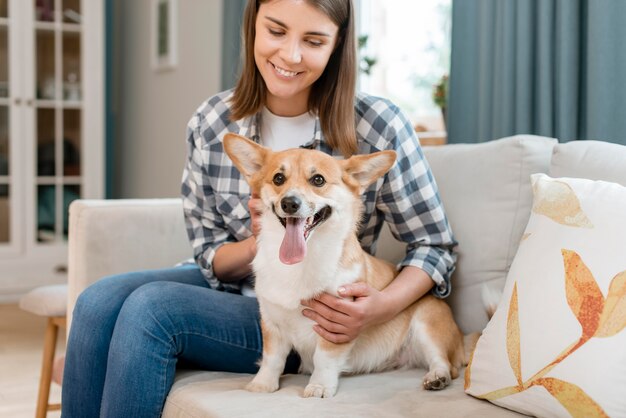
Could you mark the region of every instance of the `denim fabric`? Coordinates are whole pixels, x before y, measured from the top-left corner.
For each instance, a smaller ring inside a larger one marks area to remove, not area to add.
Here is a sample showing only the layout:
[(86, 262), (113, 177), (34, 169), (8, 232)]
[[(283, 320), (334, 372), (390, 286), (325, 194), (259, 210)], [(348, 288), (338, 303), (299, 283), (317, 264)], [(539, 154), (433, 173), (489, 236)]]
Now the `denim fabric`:
[[(137, 272), (108, 277), (100, 280), (85, 290), (77, 300), (67, 347), (62, 396), (62, 417), (67, 418), (114, 417), (159, 417), (167, 395), (172, 385), (177, 363), (207, 370), (255, 373), (262, 350), (262, 342), (257, 299), (210, 289), (197, 265), (187, 265), (169, 269)], [(294, 372), (298, 368), (292, 357), (287, 372)]]

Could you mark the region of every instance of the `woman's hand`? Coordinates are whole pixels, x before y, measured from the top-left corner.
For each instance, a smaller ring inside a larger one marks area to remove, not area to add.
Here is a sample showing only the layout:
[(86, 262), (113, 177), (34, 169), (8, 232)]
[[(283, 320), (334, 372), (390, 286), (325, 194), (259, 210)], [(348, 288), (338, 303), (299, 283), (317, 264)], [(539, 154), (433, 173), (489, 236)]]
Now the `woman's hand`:
[(367, 326), (383, 323), (393, 318), (399, 313), (427, 293), (433, 287), (434, 282), (427, 273), (418, 267), (410, 266), (405, 266), (398, 275), (383, 291), (379, 291), (362, 282), (344, 285), (338, 289), (339, 298), (330, 294), (323, 294), (317, 298), (300, 302), (308, 308), (303, 310), (303, 314), (317, 323), (314, 327), (315, 332), (328, 341), (339, 344), (351, 341), (358, 336)]
[(257, 239), (261, 229), (261, 220), (260, 220), (263, 210), (263, 205), (261, 200), (258, 194), (253, 193), (250, 198), (248, 202), (248, 207), (251, 219), (251, 229), (253, 236), (247, 239), (250, 240), (249, 251), (251, 259), (255, 258), (257, 249), (256, 244), (256, 239)]
[(365, 283), (353, 283), (342, 286), (338, 290), (339, 297), (325, 293), (316, 298), (300, 302), (308, 308), (303, 310), (303, 315), (318, 323), (312, 328), (322, 337), (330, 342), (338, 344), (350, 342), (355, 338), (368, 326), (384, 322), (392, 318), (394, 314), (392, 309), (388, 307), (387, 299), (383, 293)]
[(253, 193), (250, 198), (248, 204), (248, 208), (250, 213), (251, 219), (251, 229), (253, 234), (257, 239), (261, 229), (260, 218), (262, 214), (263, 210), (263, 205), (261, 200), (258, 194)]

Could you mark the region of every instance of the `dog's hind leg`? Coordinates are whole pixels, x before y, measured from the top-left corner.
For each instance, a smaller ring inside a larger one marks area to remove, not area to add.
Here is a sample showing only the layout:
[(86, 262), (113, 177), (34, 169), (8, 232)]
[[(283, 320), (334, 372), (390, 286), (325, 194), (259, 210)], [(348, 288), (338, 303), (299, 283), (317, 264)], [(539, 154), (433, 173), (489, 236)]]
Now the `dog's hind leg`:
[(279, 380), (285, 366), (286, 359), (291, 349), (291, 343), (280, 335), (275, 327), (270, 328), (266, 322), (261, 319), (261, 328), (263, 339), (263, 353), (260, 368), (253, 380), (246, 386), (246, 390), (254, 392), (275, 392), (279, 387)]
[[(428, 367), (428, 371), (423, 379), (423, 387), (428, 390), (442, 390), (450, 384), (452, 377), (452, 367), (447, 357), (443, 351), (443, 347), (437, 345), (437, 343), (427, 336), (421, 336), (422, 343), (421, 346), (423, 351), (424, 359)], [(458, 376), (458, 369), (455, 374)]]
[(463, 364), (463, 337), (454, 320), (449, 306), (444, 302), (428, 294), (417, 302), (417, 308), (412, 318), (410, 327), (409, 346), (415, 347), (415, 365), (424, 365), (429, 369), (423, 379), (423, 387), (428, 390), (441, 390), (448, 386), (454, 378), (458, 377), (460, 368)]
[(451, 364), (447, 353), (449, 351), (446, 346), (445, 339), (439, 338), (432, 330), (420, 325), (414, 324), (414, 333), (413, 335), (414, 343), (418, 346), (421, 353), (421, 359), (428, 369), (428, 371), (423, 379), (423, 388), (429, 390), (440, 390), (445, 388), (451, 383), (451, 379), (458, 377), (458, 369)]

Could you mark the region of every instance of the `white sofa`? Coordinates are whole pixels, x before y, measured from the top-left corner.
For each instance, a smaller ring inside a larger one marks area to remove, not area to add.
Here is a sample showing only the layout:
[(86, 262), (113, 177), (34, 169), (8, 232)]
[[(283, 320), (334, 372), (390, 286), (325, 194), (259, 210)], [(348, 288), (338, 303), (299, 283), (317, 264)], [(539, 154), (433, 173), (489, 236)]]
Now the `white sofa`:
[[(424, 148), (457, 240), (459, 257), (458, 267), (453, 277), (453, 293), (448, 300), (463, 332), (481, 330), (488, 321), (480, 297), (485, 284), (494, 287), (502, 286), (530, 214), (532, 195), (529, 179), (531, 173), (544, 172), (556, 177), (581, 177), (626, 183), (626, 147), (603, 142), (583, 141), (561, 144), (550, 138), (522, 135), (479, 144), (463, 144)], [(463, 390), (463, 375), (448, 388), (438, 392), (424, 391), (420, 383), (425, 370), (404, 370), (370, 375), (342, 377), (337, 395), (330, 399), (305, 399), (300, 397), (308, 376), (288, 375), (281, 379), (281, 390), (272, 394), (253, 394), (242, 389), (252, 376), (247, 375), (186, 370), (179, 372), (165, 406), (164, 417), (323, 417), (382, 417), (422, 416), (443, 417), (504, 417), (518, 414), (466, 395)], [(175, 199), (144, 200), (76, 201), (70, 207), (69, 270), (69, 322), (76, 298), (85, 287), (106, 275), (140, 269), (167, 267), (190, 257), (191, 251), (186, 236), (180, 199)], [(404, 250), (385, 229), (378, 246), (378, 255), (393, 261), (398, 260)]]

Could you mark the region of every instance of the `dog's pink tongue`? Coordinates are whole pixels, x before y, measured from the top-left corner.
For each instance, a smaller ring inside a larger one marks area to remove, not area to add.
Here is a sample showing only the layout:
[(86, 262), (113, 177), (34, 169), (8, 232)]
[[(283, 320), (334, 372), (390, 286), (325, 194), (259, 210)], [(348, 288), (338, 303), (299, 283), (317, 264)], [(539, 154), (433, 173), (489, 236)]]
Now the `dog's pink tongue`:
[(306, 254), (306, 244), (304, 236), (304, 229), (306, 218), (286, 218), (286, 231), (280, 248), (279, 255), (280, 260), (285, 264), (295, 264), (301, 262), (304, 258)]

